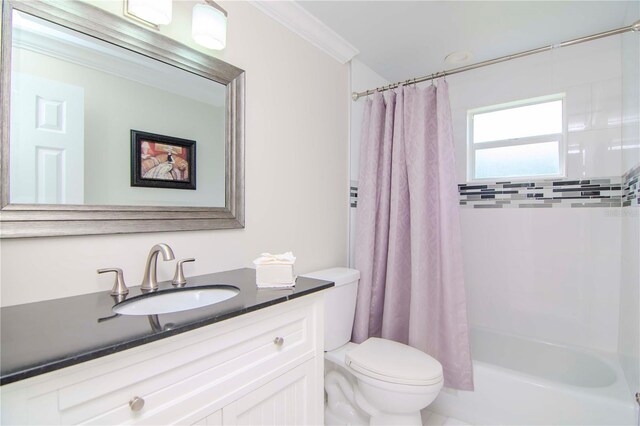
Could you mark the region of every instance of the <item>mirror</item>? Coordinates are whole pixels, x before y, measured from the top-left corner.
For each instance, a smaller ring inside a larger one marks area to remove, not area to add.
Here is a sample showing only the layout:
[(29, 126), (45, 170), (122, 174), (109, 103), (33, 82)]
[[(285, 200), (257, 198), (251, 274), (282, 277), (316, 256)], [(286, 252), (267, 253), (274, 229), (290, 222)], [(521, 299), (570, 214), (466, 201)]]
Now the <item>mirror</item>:
[(2, 129), (2, 204), (0, 233), (3, 238), (17, 237), (208, 229), (243, 227), (244, 217), (243, 159), (244, 71), (87, 4), (73, 1), (55, 3), (11, 0), (3, 6)]

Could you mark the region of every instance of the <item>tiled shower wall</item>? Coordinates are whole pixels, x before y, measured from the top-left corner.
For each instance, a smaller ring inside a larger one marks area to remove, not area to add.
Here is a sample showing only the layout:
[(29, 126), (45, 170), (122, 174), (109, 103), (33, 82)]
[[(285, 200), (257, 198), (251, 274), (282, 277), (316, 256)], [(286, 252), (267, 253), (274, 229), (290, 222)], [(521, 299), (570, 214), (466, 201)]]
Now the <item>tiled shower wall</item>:
[[(466, 288), (471, 327), (483, 327), (531, 338), (615, 352), (618, 344), (620, 299), (621, 212), (631, 210), (620, 207), (627, 201), (637, 203), (637, 184), (625, 187), (626, 169), (621, 168), (621, 38), (616, 36), (447, 77), (450, 91), (460, 197), (459, 201), (466, 203), (460, 208)], [(566, 93), (567, 129), (567, 179), (508, 182), (504, 180), (479, 185), (466, 183), (466, 122), (469, 109), (558, 93)], [(352, 186), (357, 188), (357, 158), (362, 114), (360, 105), (352, 108), (351, 171)], [(353, 260), (356, 208), (351, 207), (351, 251)], [(352, 81), (355, 86), (364, 72), (352, 68)], [(382, 84), (358, 84), (359, 91)], [(357, 206), (355, 190), (350, 203)]]
[[(565, 93), (566, 121), (566, 178), (495, 184), (496, 197), (473, 200), (478, 194), (461, 196), (467, 204), (460, 209), (469, 316), (473, 326), (483, 327), (536, 339), (616, 352), (619, 325), (621, 213), (624, 194), (621, 141), (621, 37), (614, 36), (448, 77), (451, 100), (458, 183), (467, 183), (467, 111), (474, 108), (558, 93)], [(476, 206), (499, 204), (503, 207), (485, 208)]]
[[(621, 254), (620, 314), (618, 354), (632, 395), (640, 391), (640, 261), (640, 211), (627, 209), (629, 213), (621, 216)], [(632, 169), (636, 164), (635, 171), (630, 173), (631, 182), (636, 181), (634, 193), (638, 202), (638, 166), (640, 158), (640, 33), (628, 33), (622, 36), (622, 158), (623, 170)], [(640, 19), (640, 2), (630, 2), (624, 25), (628, 25)]]

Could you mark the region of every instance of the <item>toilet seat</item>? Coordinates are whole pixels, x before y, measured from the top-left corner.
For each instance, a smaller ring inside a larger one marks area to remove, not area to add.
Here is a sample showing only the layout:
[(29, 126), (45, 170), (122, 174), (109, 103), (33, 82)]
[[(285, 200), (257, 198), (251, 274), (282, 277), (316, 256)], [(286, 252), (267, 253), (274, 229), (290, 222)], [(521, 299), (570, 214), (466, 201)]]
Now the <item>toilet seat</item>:
[(345, 364), (354, 371), (371, 378), (394, 384), (421, 386), (435, 385), (443, 381), (443, 372), (441, 364), (436, 360), (422, 351), (400, 343), (380, 338), (370, 338), (364, 342), (348, 351), (345, 357)]

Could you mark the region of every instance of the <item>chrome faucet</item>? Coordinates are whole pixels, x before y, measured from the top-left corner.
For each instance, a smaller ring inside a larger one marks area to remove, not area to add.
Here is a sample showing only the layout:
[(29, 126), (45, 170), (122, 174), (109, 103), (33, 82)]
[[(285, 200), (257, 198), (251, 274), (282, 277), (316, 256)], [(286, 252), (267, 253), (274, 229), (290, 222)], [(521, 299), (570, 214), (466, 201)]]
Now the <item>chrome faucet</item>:
[(141, 286), (141, 291), (154, 291), (158, 289), (157, 276), (157, 261), (158, 253), (162, 252), (164, 261), (173, 260), (174, 258), (174, 254), (171, 248), (167, 244), (161, 243), (153, 246), (149, 253)]

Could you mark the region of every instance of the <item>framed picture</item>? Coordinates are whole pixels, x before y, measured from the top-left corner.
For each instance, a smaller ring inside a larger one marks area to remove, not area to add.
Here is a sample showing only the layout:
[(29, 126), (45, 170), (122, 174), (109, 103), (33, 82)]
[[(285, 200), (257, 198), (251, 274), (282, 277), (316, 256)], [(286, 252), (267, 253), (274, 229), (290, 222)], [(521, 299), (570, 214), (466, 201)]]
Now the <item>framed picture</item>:
[(138, 187), (168, 188), (196, 190), (196, 145), (195, 141), (139, 131), (131, 129), (131, 186)]

